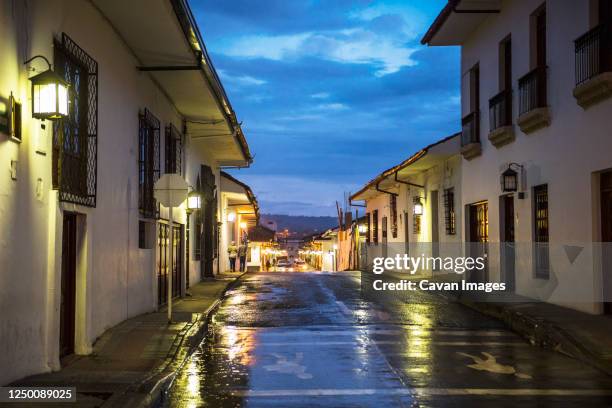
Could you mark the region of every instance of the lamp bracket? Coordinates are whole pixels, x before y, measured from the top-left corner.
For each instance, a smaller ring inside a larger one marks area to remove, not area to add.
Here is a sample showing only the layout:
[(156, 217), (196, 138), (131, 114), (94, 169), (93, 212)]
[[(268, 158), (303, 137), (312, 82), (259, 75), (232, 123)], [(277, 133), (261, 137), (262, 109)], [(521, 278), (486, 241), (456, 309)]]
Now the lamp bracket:
[(50, 62), (45, 56), (41, 55), (35, 55), (29, 59), (25, 61), (24, 60), (24, 65), (28, 65), (30, 63), (34, 60), (38, 58), (40, 58), (44, 60), (47, 64), (48, 65), (48, 69), (51, 70), (52, 68), (52, 66)]

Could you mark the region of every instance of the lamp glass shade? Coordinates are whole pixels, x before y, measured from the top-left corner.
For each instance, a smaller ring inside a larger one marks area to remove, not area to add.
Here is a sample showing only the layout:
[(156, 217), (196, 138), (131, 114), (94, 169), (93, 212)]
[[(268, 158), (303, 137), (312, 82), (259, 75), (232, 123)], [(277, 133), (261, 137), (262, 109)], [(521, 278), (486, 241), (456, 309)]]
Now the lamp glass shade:
[(363, 224), (360, 224), (358, 228), (359, 232), (359, 233), (364, 234), (367, 232), (367, 226)]
[(227, 216), (227, 221), (230, 222), (234, 222), (236, 219), (236, 213), (232, 211), (233, 212), (229, 212)]
[(414, 210), (413, 208), (414, 215), (422, 215), (423, 213), (423, 206), (421, 202), (420, 201), (414, 204)]
[(200, 195), (196, 192), (192, 192), (188, 194), (187, 203), (187, 209), (190, 210), (197, 210), (201, 208), (201, 199)]
[(31, 78), (32, 86), (32, 117), (39, 119), (49, 119), (51, 120), (64, 118), (68, 115), (69, 107), (68, 83), (50, 69), (44, 72)]
[(501, 184), (502, 192), (516, 192), (518, 189), (518, 173), (509, 167), (502, 175), (501, 180)]
[(247, 223), (245, 222), (240, 222), (240, 228), (242, 229), (246, 229), (247, 227)]

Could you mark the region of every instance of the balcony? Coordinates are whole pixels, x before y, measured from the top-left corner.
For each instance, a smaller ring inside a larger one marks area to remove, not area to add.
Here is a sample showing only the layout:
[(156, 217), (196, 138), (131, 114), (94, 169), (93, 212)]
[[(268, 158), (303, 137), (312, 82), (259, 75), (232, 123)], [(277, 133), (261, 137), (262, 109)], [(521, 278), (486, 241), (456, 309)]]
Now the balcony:
[(519, 116), (517, 121), (518, 125), (523, 132), (527, 134), (534, 132), (537, 130), (550, 125), (550, 116), (549, 109), (547, 105), (547, 67), (541, 66), (534, 69), (524, 76), (519, 79)]
[(504, 90), (489, 100), (489, 115), (490, 131), (488, 137), (492, 144), (496, 147), (500, 147), (511, 142), (515, 139), (514, 128), (512, 121), (512, 90)]
[(480, 131), (480, 112), (473, 112), (462, 118), (461, 152), (461, 153), (466, 160), (470, 160), (480, 155), (481, 154)]
[(612, 31), (609, 25), (602, 24), (596, 27), (575, 40), (575, 66), (576, 86), (573, 92), (578, 104), (585, 109), (606, 99), (612, 96), (612, 40), (611, 42)]

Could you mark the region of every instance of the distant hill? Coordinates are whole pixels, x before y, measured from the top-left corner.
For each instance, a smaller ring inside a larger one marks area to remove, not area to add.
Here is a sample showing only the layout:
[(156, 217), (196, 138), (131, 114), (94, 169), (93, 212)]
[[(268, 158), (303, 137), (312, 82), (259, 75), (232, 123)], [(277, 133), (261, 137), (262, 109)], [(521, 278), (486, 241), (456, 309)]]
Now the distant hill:
[(329, 217), (323, 216), (319, 217), (313, 216), (299, 216), (272, 214), (261, 214), (261, 224), (265, 226), (268, 221), (274, 221), (277, 225), (279, 231), (286, 229), (300, 237), (323, 232), (330, 228), (336, 227), (338, 223), (337, 217)]

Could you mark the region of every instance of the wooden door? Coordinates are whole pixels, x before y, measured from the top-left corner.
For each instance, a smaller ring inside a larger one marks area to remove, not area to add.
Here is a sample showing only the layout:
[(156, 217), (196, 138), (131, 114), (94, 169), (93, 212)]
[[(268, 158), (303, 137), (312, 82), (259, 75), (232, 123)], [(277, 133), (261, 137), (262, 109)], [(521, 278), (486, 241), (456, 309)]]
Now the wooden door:
[[(469, 206), (469, 236), (470, 238), (469, 249), (470, 256), (474, 258), (480, 257), (487, 258), (488, 248), (488, 204), (486, 201), (473, 204)], [(471, 271), (469, 280), (476, 282), (488, 282), (488, 268), (484, 267), (486, 269), (479, 271), (475, 269)]]
[(604, 307), (605, 314), (612, 314), (612, 172), (602, 173), (600, 179), (601, 199), (602, 257), (603, 287)]
[(60, 358), (74, 353), (75, 339), (76, 284), (77, 241), (77, 215), (72, 213), (65, 213), (63, 217), (62, 256), (61, 283), (60, 320)]
[[(432, 253), (432, 257), (439, 257), (440, 250), (439, 245), (439, 198), (438, 191), (431, 191), (431, 235)], [(434, 266), (439, 263), (434, 262)]]
[(382, 249), (383, 253), (382, 257), (387, 257), (388, 255), (388, 219), (386, 216), (382, 218), (382, 245), (383, 245)]
[(501, 259), (502, 265), (502, 276), (508, 290), (514, 290), (515, 286), (515, 233), (514, 210), (514, 197), (510, 195), (506, 195), (501, 198), (502, 218), (502, 255)]

